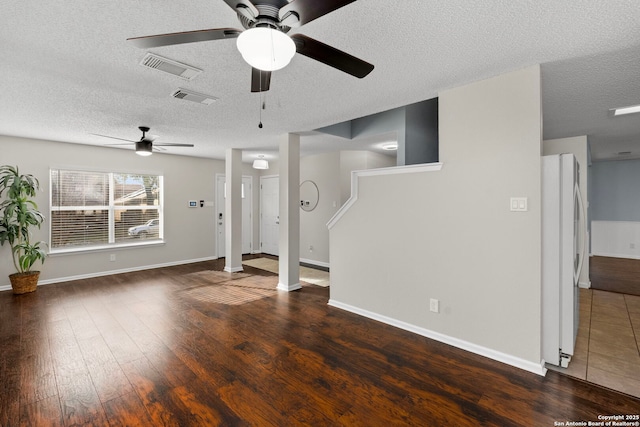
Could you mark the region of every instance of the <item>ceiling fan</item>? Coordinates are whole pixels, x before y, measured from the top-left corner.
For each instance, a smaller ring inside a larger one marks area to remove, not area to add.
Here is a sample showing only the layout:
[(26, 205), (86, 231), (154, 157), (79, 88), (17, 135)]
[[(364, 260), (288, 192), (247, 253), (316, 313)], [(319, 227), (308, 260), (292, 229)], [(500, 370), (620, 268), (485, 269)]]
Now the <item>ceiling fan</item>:
[(127, 143), (107, 144), (108, 145), (127, 145), (134, 144), (136, 154), (143, 156), (150, 156), (153, 151), (167, 151), (163, 147), (194, 147), (194, 144), (166, 143), (154, 143), (153, 141), (155, 137), (145, 135), (151, 128), (144, 126), (139, 126), (138, 128), (142, 133), (142, 137), (137, 141), (129, 140), (105, 135), (95, 134), (91, 134), (98, 136), (118, 140), (127, 141)]
[(251, 92), (261, 92), (269, 90), (272, 71), (280, 69), (287, 65), (296, 52), (359, 78), (363, 78), (373, 70), (374, 65), (302, 34), (286, 35), (292, 28), (296, 28), (327, 14), (355, 1), (354, 0), (224, 0), (236, 13), (245, 31), (233, 28), (221, 28), (162, 34), (126, 39), (136, 46), (142, 48), (149, 48), (195, 42), (237, 38), (237, 46), (243, 57), (252, 67)]

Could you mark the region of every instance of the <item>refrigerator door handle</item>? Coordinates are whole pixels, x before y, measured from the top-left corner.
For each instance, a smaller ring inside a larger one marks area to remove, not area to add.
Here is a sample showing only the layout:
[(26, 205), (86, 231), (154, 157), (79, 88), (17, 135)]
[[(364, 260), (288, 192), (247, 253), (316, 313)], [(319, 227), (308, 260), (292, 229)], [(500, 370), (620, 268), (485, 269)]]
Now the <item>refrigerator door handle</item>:
[(579, 255), (578, 264), (576, 269), (574, 272), (574, 283), (579, 284), (578, 280), (581, 272), (584, 259), (585, 255), (586, 245), (586, 233), (587, 229), (586, 218), (586, 213), (580, 189), (576, 182), (574, 189), (575, 196), (577, 199), (580, 210), (581, 220), (582, 224), (581, 249)]

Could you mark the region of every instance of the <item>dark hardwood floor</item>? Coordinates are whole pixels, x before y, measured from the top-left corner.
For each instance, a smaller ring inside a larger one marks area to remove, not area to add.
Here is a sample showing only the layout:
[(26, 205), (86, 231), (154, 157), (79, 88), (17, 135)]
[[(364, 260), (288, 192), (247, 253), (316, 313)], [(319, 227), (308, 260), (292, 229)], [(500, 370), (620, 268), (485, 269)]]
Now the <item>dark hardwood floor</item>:
[(541, 377), (387, 325), (327, 306), (329, 289), (310, 285), (291, 293), (276, 291), (277, 276), (251, 267), (238, 274), (222, 273), (222, 260), (42, 286), (33, 294), (14, 296), (8, 291), (0, 293), (0, 426), (38, 425), (47, 426), (95, 425), (128, 426), (296, 426), (380, 426), (403, 425), (432, 426), (553, 426), (555, 421), (598, 421), (598, 415), (632, 415), (640, 413), (640, 400), (554, 372)]
[(591, 284), (591, 288), (601, 290), (640, 296), (640, 260), (632, 259), (596, 256), (592, 256), (589, 261), (589, 268)]

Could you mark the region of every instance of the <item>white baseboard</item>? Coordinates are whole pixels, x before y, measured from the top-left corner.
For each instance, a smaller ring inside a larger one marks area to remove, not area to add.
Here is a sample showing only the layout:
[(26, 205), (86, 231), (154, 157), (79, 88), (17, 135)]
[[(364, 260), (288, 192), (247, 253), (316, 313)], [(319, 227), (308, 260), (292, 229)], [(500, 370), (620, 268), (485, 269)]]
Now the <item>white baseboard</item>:
[(286, 285), (280, 282), (279, 282), (276, 289), (289, 292), (294, 291), (300, 289), (302, 287), (300, 283), (298, 283), (290, 285)]
[(330, 299), (328, 305), (334, 307), (360, 315), (401, 329), (406, 330), (449, 345), (483, 356), (542, 376), (546, 375), (547, 370), (544, 365), (544, 360), (539, 364), (472, 343), (420, 327), (376, 313), (346, 304)]
[(307, 259), (303, 258), (300, 258), (300, 262), (303, 263), (314, 265), (325, 268), (330, 268), (330, 264), (328, 262), (324, 262), (320, 261)]
[(241, 272), (243, 271), (243, 267), (242, 266), (230, 268), (230, 267), (225, 266), (223, 269), (223, 271), (231, 273)]
[(612, 257), (614, 258), (633, 259), (640, 259), (640, 256), (631, 254), (610, 253), (596, 252), (590, 254), (590, 256)]
[(640, 221), (619, 221), (591, 220), (591, 249), (592, 255), (620, 258), (636, 259), (640, 259)]
[[(61, 283), (71, 281), (105, 276), (131, 272), (160, 268), (206, 261), (216, 260), (218, 257), (207, 257), (199, 259), (184, 260), (152, 265), (140, 266), (123, 269), (105, 271), (57, 278), (53, 278), (44, 280), (39, 280), (38, 286), (56, 283)], [(12, 288), (10, 284), (5, 285), (0, 285), (0, 291), (11, 290)]]

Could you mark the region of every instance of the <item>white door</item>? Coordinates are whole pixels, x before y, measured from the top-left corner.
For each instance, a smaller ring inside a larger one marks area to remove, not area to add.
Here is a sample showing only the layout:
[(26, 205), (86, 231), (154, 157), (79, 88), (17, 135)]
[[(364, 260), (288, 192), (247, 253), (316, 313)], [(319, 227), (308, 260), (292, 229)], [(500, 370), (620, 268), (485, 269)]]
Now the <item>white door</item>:
[(260, 192), (261, 210), (261, 252), (273, 255), (278, 255), (279, 237), (279, 177), (275, 176), (271, 177), (261, 177), (261, 188)]
[[(252, 249), (252, 176), (242, 176), (242, 254), (251, 253)], [(225, 257), (225, 201), (226, 197), (225, 184), (225, 175), (216, 175), (216, 213), (217, 235), (217, 257)]]

